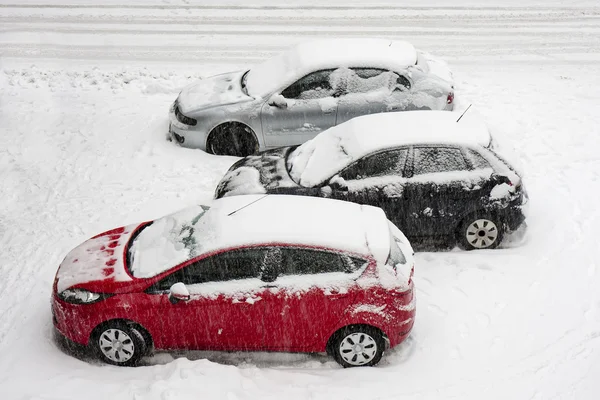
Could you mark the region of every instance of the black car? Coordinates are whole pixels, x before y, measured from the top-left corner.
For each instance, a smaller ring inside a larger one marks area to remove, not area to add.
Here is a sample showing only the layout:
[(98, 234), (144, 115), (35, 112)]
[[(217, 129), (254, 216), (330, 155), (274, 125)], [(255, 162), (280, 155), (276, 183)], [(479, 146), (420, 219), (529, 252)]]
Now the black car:
[(430, 111), (412, 111), (411, 112), (380, 114), (356, 118), (320, 134), (312, 140), (300, 146), (274, 149), (241, 159), (232, 166), (217, 187), (215, 197), (254, 193), (306, 195), (338, 199), (381, 207), (390, 219), (410, 238), (422, 241), (432, 239), (455, 239), (465, 249), (494, 248), (500, 244), (505, 232), (517, 229), (524, 222), (523, 206), (528, 201), (520, 176), (516, 169), (492, 149), (492, 139), (486, 126), (473, 118), (458, 122), (454, 113)]

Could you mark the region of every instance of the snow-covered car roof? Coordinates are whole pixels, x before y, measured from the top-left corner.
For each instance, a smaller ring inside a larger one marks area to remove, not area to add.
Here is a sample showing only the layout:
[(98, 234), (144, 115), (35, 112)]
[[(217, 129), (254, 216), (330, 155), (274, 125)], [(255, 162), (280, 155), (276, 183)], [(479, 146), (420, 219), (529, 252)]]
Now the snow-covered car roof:
[(156, 275), (192, 258), (219, 250), (255, 244), (280, 243), (326, 247), (374, 257), (379, 262), (386, 262), (390, 247), (390, 233), (386, 216), (380, 208), (335, 200), (310, 197), (278, 195), (248, 195), (228, 197), (214, 201), (210, 206), (193, 206), (156, 220), (139, 234), (132, 247), (132, 258), (131, 273), (138, 278), (148, 278)]
[(466, 114), (458, 123), (459, 114), (446, 111), (413, 111), (381, 113), (357, 117), (327, 130), (306, 142), (291, 153), (288, 159), (288, 164), (291, 177), (299, 184), (310, 187), (320, 184), (353, 162), (367, 155), (384, 149), (413, 144), (452, 144), (489, 147), (491, 140), (489, 130), (484, 121), (472, 115)]
[(400, 70), (417, 63), (417, 52), (413, 45), (407, 42), (373, 38), (336, 38), (334, 39), (325, 39), (303, 42), (251, 69), (247, 81), (249, 93), (253, 95), (267, 95), (296, 80), (312, 72), (327, 69), (343, 67), (361, 67), (378, 68), (392, 70)]

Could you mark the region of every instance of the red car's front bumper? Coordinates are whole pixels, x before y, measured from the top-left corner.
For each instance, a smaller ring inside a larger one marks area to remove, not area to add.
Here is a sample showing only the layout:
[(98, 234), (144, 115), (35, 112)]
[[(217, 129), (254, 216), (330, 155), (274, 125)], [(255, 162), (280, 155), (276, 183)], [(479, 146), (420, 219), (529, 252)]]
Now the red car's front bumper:
[(52, 298), (52, 311), (53, 323), (58, 332), (70, 341), (87, 346), (91, 334), (94, 328), (102, 322), (101, 317), (102, 313), (97, 304), (76, 305), (67, 303), (61, 300), (54, 294)]

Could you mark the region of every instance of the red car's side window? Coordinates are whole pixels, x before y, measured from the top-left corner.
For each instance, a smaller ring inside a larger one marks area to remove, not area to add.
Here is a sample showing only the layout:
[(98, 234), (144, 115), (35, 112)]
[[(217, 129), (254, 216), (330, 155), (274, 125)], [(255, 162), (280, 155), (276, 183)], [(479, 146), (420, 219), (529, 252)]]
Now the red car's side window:
[(281, 275), (297, 275), (316, 274), (336, 272), (341, 272), (350, 273), (354, 272), (364, 265), (367, 261), (354, 257), (344, 256), (337, 253), (315, 249), (297, 248), (282, 248), (282, 261), (279, 273)]
[(250, 248), (230, 251), (200, 260), (174, 272), (163, 279), (149, 289), (150, 292), (161, 291), (166, 291), (174, 284), (180, 282), (189, 285), (210, 282), (214, 282), (253, 278), (259, 278), (262, 272), (265, 258), (268, 250), (264, 248)]
[(362, 268), (368, 261), (362, 258), (316, 249), (285, 247), (270, 247), (266, 248), (254, 248), (234, 250), (200, 260), (174, 272), (155, 284), (147, 290), (148, 294), (167, 291), (173, 284), (181, 282), (186, 285), (190, 285), (209, 282), (217, 282), (253, 278), (259, 278), (266, 282), (274, 282), (278, 276), (318, 274), (335, 272), (352, 273)]

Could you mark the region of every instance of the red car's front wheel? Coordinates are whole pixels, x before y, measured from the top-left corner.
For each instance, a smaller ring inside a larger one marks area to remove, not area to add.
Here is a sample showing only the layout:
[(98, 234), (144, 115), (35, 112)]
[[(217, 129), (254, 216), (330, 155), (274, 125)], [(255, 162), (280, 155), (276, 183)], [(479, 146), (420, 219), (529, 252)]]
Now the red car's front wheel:
[(101, 360), (112, 365), (125, 366), (135, 366), (145, 354), (147, 347), (143, 336), (136, 328), (121, 321), (117, 322), (110, 322), (97, 329), (91, 339), (91, 345), (98, 356)]

